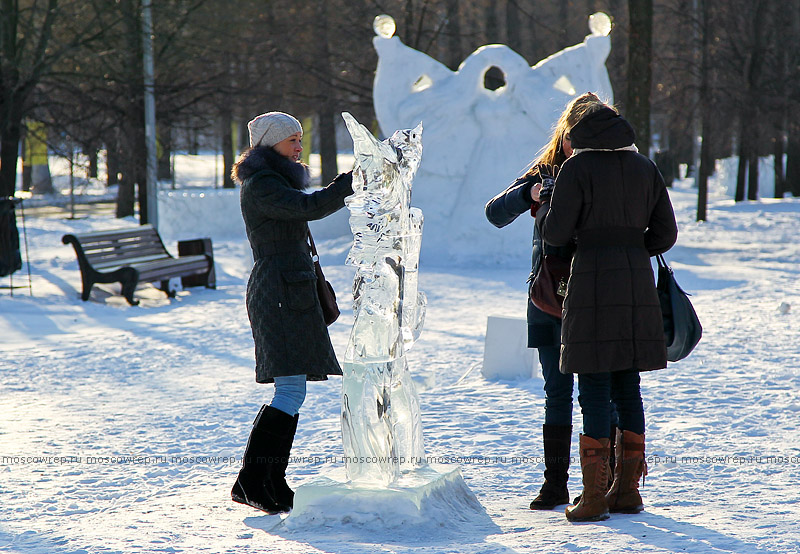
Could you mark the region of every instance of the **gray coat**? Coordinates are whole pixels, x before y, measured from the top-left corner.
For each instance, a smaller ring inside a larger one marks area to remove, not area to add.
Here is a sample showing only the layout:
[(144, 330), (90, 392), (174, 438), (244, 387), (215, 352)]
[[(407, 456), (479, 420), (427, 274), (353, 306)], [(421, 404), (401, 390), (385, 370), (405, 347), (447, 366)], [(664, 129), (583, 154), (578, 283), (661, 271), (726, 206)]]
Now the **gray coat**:
[(326, 380), (328, 375), (341, 375), (342, 371), (337, 361), (323, 317), (316, 290), (316, 276), (307, 241), (308, 221), (322, 218), (344, 207), (344, 198), (352, 193), (351, 174), (342, 174), (322, 190), (307, 194), (302, 189), (308, 186), (308, 168), (277, 154), (270, 147), (257, 147), (246, 152), (234, 168), (234, 176), (241, 184), (241, 207), (248, 238), (256, 260), (247, 285), (246, 303), (255, 344), (256, 381), (260, 383), (272, 382), (274, 377), (305, 374), (309, 380)]
[(560, 369), (564, 373), (599, 373), (633, 369), (650, 370), (666, 367), (666, 351), (660, 306), (649, 257), (667, 251), (677, 240), (677, 227), (671, 203), (663, 179), (653, 163), (647, 158), (633, 151), (617, 150), (633, 144), (634, 134), (628, 122), (607, 108), (587, 116), (570, 130), (574, 149), (604, 149), (610, 151), (589, 151), (575, 154), (564, 163), (557, 178), (552, 200), (537, 213), (544, 240), (552, 245), (564, 245), (576, 237), (577, 250), (574, 256), (564, 304)]

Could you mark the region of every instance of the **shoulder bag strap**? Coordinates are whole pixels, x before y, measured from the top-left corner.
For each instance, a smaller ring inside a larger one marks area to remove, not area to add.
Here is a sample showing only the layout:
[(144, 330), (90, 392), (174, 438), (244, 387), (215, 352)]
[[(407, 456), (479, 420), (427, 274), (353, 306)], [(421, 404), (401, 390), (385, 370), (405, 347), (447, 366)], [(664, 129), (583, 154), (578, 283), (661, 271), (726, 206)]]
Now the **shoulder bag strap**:
[(311, 249), (312, 257), (313, 260), (316, 261), (319, 259), (313, 238), (312, 234), (311, 233), (309, 228), (308, 231), (308, 237)]

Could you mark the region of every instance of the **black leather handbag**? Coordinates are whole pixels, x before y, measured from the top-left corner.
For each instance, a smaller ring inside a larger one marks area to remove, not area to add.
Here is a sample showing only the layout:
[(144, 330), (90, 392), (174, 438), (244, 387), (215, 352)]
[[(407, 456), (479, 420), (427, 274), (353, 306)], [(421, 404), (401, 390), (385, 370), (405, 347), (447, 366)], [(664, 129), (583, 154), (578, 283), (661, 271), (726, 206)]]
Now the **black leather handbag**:
[(683, 359), (689, 355), (701, 339), (702, 333), (702, 327), (695, 311), (688, 297), (689, 295), (677, 284), (672, 270), (667, 264), (662, 254), (657, 256), (658, 268), (657, 291), (661, 305), (668, 360), (674, 362)]
[(566, 288), (570, 273), (571, 260), (547, 253), (542, 259), (537, 273), (532, 282), (529, 292), (531, 302), (542, 311), (557, 318), (562, 319), (563, 302), (566, 292)]
[(325, 323), (329, 326), (337, 320), (340, 314), (336, 299), (335, 293), (331, 285), (325, 278), (320, 265), (318, 256), (312, 235), (309, 230), (308, 235), (317, 282), (316, 283), (317, 291)]

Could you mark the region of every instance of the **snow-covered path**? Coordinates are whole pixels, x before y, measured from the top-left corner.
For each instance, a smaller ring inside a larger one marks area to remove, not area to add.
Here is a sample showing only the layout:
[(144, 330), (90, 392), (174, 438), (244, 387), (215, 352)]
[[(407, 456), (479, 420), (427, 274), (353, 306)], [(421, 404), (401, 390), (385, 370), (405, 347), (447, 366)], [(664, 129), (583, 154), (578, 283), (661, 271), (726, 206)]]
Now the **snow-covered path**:
[[(163, 552), (396, 553), (691, 552), (713, 553), (800, 552), (800, 259), (800, 203), (796, 199), (741, 204), (713, 198), (708, 223), (693, 223), (694, 195), (686, 188), (672, 192), (680, 227), (679, 245), (667, 255), (682, 286), (691, 292), (705, 329), (703, 340), (689, 359), (643, 376), (650, 470), (643, 491), (647, 511), (594, 524), (569, 524), (561, 511), (533, 512), (526, 507), (541, 485), (540, 432), (543, 416), (542, 380), (486, 381), (475, 368), (463, 381), (459, 378), (482, 360), (486, 315), (523, 316), (527, 268), (421, 268), (420, 287), (430, 299), (425, 330), (408, 357), (421, 397), (428, 455), (441, 460), (461, 459), (461, 473), (486, 511), (416, 528), (384, 529), (347, 523), (292, 529), (275, 517), (230, 502), (229, 493), (252, 419), (272, 388), (254, 384), (252, 342), (243, 301), (250, 256), (242, 241), (215, 242), (218, 290), (191, 289), (170, 302), (156, 289), (141, 290), (142, 306), (129, 308), (110, 285), (84, 304), (77, 298), (80, 280), (73, 250), (59, 243), (62, 233), (119, 226), (120, 222), (100, 217), (85, 220), (27, 219), (36, 297), (19, 290), (0, 301), (0, 551), (45, 554)], [(340, 466), (341, 444), (339, 425), (339, 382), (311, 383), (293, 454), (300, 459), (289, 468), (291, 485)], [(333, 238), (320, 245), (327, 274), (337, 291), (348, 291), (353, 270), (342, 265), (348, 242)], [(353, 315), (347, 310), (331, 330), (337, 353), (342, 354)], [(581, 490), (577, 463), (571, 471), (571, 493)], [(786, 314), (778, 312), (782, 301), (792, 306)], [(581, 417), (575, 402), (576, 437)]]

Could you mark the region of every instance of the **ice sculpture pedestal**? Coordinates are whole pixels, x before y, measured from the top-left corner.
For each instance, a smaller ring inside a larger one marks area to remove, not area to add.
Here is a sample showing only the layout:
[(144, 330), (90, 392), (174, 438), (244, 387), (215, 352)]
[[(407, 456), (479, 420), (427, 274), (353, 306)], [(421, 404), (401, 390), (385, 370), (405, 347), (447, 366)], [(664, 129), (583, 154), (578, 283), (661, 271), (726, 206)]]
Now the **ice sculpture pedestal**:
[(296, 489), (293, 509), (286, 521), (288, 527), (300, 527), (312, 524), (316, 526), (337, 523), (345, 523), (359, 525), (375, 525), (381, 528), (389, 528), (416, 524), (447, 523), (468, 514), (483, 514), (484, 510), (463, 479), (458, 466), (448, 465), (428, 465), (402, 474), (399, 479), (387, 486), (380, 484), (373, 485), (347, 482), (344, 470), (332, 472), (329, 477), (317, 477)]

